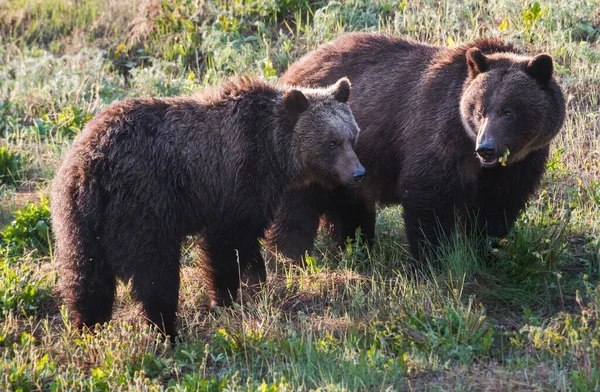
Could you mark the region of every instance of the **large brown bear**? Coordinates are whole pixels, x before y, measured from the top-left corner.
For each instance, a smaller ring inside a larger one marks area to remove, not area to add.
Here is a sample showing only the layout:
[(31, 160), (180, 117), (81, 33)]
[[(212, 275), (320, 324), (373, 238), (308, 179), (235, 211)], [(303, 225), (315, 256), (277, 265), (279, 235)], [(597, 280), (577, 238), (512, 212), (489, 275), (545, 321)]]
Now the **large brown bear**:
[(116, 278), (126, 281), (131, 279), (134, 298), (141, 302), (148, 320), (162, 328), (166, 335), (175, 336), (175, 316), (178, 300), (181, 241), (190, 233), (200, 233), (215, 304), (228, 305), (235, 297), (242, 277), (252, 284), (265, 280), (265, 268), (258, 241), (271, 221), (286, 187), (296, 184), (351, 185), (361, 180), (365, 173), (353, 149), (358, 137), (359, 129), (346, 102), (350, 92), (349, 80), (342, 79), (328, 89), (298, 89), (241, 78), (191, 97), (131, 99), (111, 106), (95, 117), (78, 137), (53, 182), (51, 206), (56, 248), (55, 259), (58, 265), (62, 292), (76, 326), (92, 326), (110, 319), (115, 293)]
[(551, 140), (559, 131), (565, 119), (565, 103), (561, 89), (553, 77), (553, 60), (548, 54), (526, 57), (512, 45), (497, 39), (484, 39), (453, 49), (426, 45), (377, 34), (356, 33), (346, 35), (306, 55), (290, 67), (280, 80), (286, 83), (309, 86), (324, 86), (345, 75), (353, 82), (353, 94), (349, 103), (362, 133), (355, 150), (370, 176), (356, 189), (341, 187), (333, 190), (314, 185), (288, 194), (278, 212), (270, 239), (284, 255), (297, 260), (312, 248), (320, 217), (324, 213), (339, 241), (353, 236), (359, 226), (368, 241), (374, 237), (376, 205), (402, 204), (411, 253), (415, 260), (424, 260), (424, 245), (428, 252), (436, 248), (441, 238), (451, 233), (456, 223), (455, 217), (475, 223), (473, 229), (484, 230), (491, 236), (505, 236), (538, 185), (544, 172)]

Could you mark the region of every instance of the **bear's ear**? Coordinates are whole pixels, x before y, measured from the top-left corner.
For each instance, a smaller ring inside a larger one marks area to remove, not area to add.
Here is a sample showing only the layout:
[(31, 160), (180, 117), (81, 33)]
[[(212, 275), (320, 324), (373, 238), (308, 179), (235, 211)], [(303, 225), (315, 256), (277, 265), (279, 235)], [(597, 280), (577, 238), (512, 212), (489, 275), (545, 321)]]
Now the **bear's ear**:
[(333, 95), (336, 100), (342, 103), (347, 103), (350, 95), (351, 84), (348, 78), (344, 77), (337, 81), (335, 85), (332, 86)]
[(477, 76), (478, 74), (486, 72), (488, 68), (488, 60), (486, 56), (481, 52), (479, 48), (474, 47), (467, 50), (466, 54), (466, 58), (470, 76), (473, 77)]
[(287, 113), (293, 117), (296, 117), (308, 109), (309, 104), (307, 99), (305, 95), (301, 91), (294, 89), (289, 89), (284, 95), (283, 100), (285, 109)]
[(529, 61), (527, 65), (527, 73), (533, 77), (539, 82), (543, 84), (547, 84), (552, 77), (553, 71), (553, 60), (551, 56), (547, 54), (543, 53), (544, 54), (539, 54)]

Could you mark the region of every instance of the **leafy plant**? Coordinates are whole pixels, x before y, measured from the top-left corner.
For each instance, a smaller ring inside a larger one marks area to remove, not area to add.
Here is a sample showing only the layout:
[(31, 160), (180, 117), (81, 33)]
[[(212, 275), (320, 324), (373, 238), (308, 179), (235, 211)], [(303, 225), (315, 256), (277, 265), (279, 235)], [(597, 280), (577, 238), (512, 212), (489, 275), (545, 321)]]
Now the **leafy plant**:
[(80, 108), (73, 106), (66, 106), (59, 112), (55, 114), (44, 114), (41, 119), (36, 119), (33, 126), (35, 133), (39, 136), (41, 140), (47, 140), (48, 138), (55, 137), (71, 139), (81, 132), (84, 126), (93, 116), (92, 114), (86, 112)]
[(531, 206), (516, 223), (513, 229), (507, 238), (501, 241), (502, 252), (498, 254), (510, 268), (511, 275), (522, 282), (545, 282), (549, 280), (554, 280), (553, 276), (559, 271), (559, 264), (565, 255), (567, 242), (566, 237), (569, 223), (571, 219), (571, 209), (561, 210), (555, 206), (547, 192), (542, 192), (535, 208)]
[(0, 184), (5, 184), (12, 185), (16, 184), (23, 179), (23, 160), (20, 154), (10, 150), (7, 146), (0, 147)]
[(37, 204), (33, 203), (29, 203), (22, 209), (15, 212), (15, 218), (11, 224), (7, 226), (0, 233), (0, 239), (3, 249), (7, 249), (10, 254), (22, 254), (24, 251), (37, 249), (40, 254), (45, 255), (49, 253), (50, 249), (50, 240), (51, 236), (49, 223), (50, 217), (50, 210), (48, 198), (44, 198)]
[(494, 329), (487, 325), (485, 311), (481, 306), (476, 305), (471, 297), (466, 305), (461, 304), (448, 306), (442, 314), (426, 308), (409, 309), (390, 318), (383, 322), (378, 321), (373, 324), (377, 346), (400, 355), (406, 352), (417, 350), (424, 354), (434, 353), (444, 362), (450, 360), (456, 360), (464, 364), (471, 363), (476, 356), (488, 355), (492, 346)]
[(533, 39), (533, 29), (536, 24), (541, 18), (544, 10), (538, 1), (535, 1), (527, 7), (525, 9), (523, 12), (522, 17), (524, 24), (524, 32), (527, 37), (531, 42)]
[(548, 173), (553, 177), (551, 178), (555, 181), (561, 177), (569, 173), (567, 169), (562, 161), (563, 154), (567, 151), (567, 147), (563, 147), (555, 149), (548, 160), (546, 166)]
[(515, 349), (520, 350), (524, 347), (535, 347), (537, 357), (541, 360), (549, 359), (559, 361), (573, 369), (568, 375), (570, 380), (569, 384), (576, 390), (595, 390), (600, 383), (600, 330), (600, 285), (595, 285), (589, 281), (589, 277), (584, 274), (582, 284), (585, 289), (576, 291), (575, 301), (579, 309), (579, 314), (571, 314), (561, 313), (551, 318), (541, 325), (526, 325), (511, 337), (511, 344)]
[(57, 134), (63, 137), (72, 138), (78, 134), (83, 128), (86, 122), (90, 120), (93, 116), (92, 114), (85, 112), (80, 108), (72, 106), (68, 106), (64, 108), (52, 118)]
[(0, 314), (4, 316), (11, 310), (15, 311), (19, 314), (32, 314), (48, 297), (46, 289), (42, 287), (42, 280), (34, 275), (34, 269), (23, 260), (9, 258), (5, 258), (0, 261)]

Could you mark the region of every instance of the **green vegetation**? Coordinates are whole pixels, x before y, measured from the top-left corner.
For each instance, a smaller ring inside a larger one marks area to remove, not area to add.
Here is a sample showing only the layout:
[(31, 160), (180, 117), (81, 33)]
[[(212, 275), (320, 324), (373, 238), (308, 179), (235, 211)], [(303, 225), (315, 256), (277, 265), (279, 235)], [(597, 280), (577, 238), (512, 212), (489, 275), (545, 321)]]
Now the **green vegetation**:
[[(598, 0), (489, 1), (311, 0), (139, 0), (132, 2), (112, 0), (0, 0), (0, 260), (0, 390), (199, 390), (203, 391), (390, 390), (599, 390), (600, 384), (600, 17)], [(543, 185), (508, 237), (487, 246), (484, 256), (477, 252), (478, 242), (457, 233), (452, 246), (438, 254), (445, 268), (430, 279), (410, 280), (404, 272), (409, 263), (400, 207), (379, 211), (376, 244), (370, 251), (355, 242), (338, 251), (324, 233), (319, 237), (317, 253), (304, 269), (277, 262), (261, 294), (229, 309), (209, 310), (193, 248), (186, 250), (180, 302), (180, 343), (172, 347), (139, 320), (137, 310), (121, 284), (113, 321), (94, 333), (72, 330), (57, 292), (52, 256), (47, 187), (71, 142), (93, 115), (112, 102), (131, 96), (186, 94), (240, 72), (274, 79), (302, 54), (346, 31), (379, 31), (440, 45), (456, 46), (483, 35), (500, 35), (532, 53), (549, 52), (557, 61), (556, 71), (568, 99), (568, 119), (554, 146)]]
[(5, 184), (15, 184), (21, 179), (22, 175), (22, 160), (21, 155), (10, 150), (4, 145), (0, 150), (0, 183)]
[(4, 248), (8, 254), (21, 254), (26, 251), (33, 250), (37, 251), (40, 255), (47, 255), (49, 252), (51, 235), (49, 226), (50, 214), (49, 201), (45, 198), (38, 204), (28, 204), (21, 210), (15, 212), (14, 221), (0, 232), (0, 240)]

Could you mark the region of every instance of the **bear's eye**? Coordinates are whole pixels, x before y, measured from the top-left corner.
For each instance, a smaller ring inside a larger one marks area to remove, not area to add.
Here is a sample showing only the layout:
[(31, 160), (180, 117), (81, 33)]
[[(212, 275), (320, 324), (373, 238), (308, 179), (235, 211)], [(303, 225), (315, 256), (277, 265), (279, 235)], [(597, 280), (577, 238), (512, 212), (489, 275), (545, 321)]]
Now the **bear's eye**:
[(505, 116), (510, 116), (514, 113), (509, 109), (507, 109), (503, 108), (498, 111), (498, 116), (502, 117)]
[(338, 142), (336, 141), (330, 141), (328, 145), (330, 147), (328, 148), (332, 150), (338, 147)]

